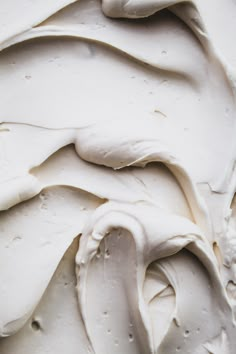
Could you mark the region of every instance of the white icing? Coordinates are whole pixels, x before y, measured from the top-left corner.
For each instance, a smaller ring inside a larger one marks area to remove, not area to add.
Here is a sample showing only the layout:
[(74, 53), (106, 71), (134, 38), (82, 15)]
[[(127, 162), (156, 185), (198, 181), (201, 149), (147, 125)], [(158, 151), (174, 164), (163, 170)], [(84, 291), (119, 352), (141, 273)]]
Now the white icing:
[[(4, 354), (51, 353), (72, 353), (120, 354), (149, 353), (233, 354), (235, 346), (236, 272), (235, 177), (235, 89), (234, 85), (236, 54), (234, 43), (235, 23), (235, 3), (197, 0), (193, 2), (146, 0), (109, 0), (24, 2), (11, 1), (0, 4), (0, 95), (1, 99), (0, 122), (0, 263), (0, 334), (3, 338), (0, 342), (0, 352)], [(68, 248), (65, 282), (72, 284), (68, 293), (63, 290), (59, 263)], [(75, 301), (75, 280), (71, 273), (76, 270), (78, 313)]]

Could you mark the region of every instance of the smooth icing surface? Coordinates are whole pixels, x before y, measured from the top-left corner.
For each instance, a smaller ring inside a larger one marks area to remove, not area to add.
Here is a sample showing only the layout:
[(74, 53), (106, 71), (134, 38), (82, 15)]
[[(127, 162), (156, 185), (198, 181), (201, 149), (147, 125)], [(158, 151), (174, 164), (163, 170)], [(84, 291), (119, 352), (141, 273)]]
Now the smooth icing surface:
[(0, 232), (0, 354), (65, 354), (173, 354), (234, 354), (236, 345), (236, 202), (234, 197), (236, 185), (235, 163), (236, 159), (235, 82), (236, 48), (233, 41), (236, 28), (236, 3), (229, 0), (196, 0), (189, 2), (157, 0), (2, 1), (0, 8)]

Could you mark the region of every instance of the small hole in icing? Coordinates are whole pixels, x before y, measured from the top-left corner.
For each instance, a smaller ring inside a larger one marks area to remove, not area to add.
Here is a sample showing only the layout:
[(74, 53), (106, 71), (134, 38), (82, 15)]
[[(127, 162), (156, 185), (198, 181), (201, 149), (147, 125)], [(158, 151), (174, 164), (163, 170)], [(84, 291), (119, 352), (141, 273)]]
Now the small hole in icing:
[(39, 331), (41, 328), (39, 321), (35, 320), (33, 320), (31, 324), (32, 329), (35, 331)]
[(105, 251), (105, 258), (109, 258), (110, 256), (110, 252), (107, 248)]
[(190, 335), (190, 331), (189, 330), (185, 330), (184, 335), (186, 337), (188, 337)]
[(133, 340), (133, 336), (130, 332), (129, 335), (129, 342), (133, 342), (134, 338)]

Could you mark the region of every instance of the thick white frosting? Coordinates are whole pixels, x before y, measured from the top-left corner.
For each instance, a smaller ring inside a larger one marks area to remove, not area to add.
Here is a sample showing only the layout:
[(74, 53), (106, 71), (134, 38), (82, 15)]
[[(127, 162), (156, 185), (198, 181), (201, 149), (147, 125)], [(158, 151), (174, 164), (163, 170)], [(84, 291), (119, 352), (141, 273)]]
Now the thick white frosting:
[(236, 158), (235, 127), (235, 78), (236, 48), (234, 44), (236, 5), (231, 1), (196, 0), (191, 2), (147, 0), (15, 1), (0, 2), (0, 95), (1, 99), (0, 122), (0, 265), (0, 354), (82, 353), (106, 354), (173, 354), (233, 354), (235, 350), (236, 274), (236, 211), (234, 195), (236, 186), (235, 163)]

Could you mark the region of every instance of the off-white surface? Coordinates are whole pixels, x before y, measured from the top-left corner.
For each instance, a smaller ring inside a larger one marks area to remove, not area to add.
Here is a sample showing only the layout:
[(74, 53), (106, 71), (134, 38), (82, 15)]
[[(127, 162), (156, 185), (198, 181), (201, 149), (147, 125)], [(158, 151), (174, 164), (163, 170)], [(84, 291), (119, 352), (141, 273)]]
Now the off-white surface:
[(234, 354), (236, 345), (235, 313), (236, 309), (236, 211), (234, 195), (236, 186), (235, 169), (236, 152), (235, 133), (235, 79), (236, 51), (234, 36), (236, 29), (236, 5), (231, 1), (196, 0), (192, 2), (147, 0), (15, 1), (0, 0), (0, 7), (0, 221), (0, 337), (0, 354), (7, 354), (137, 354)]

